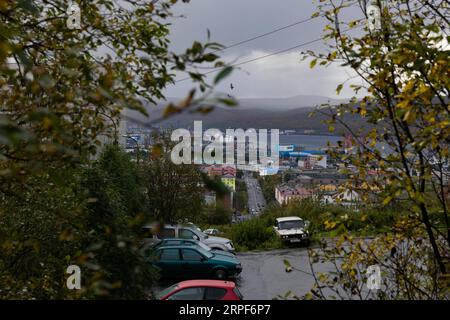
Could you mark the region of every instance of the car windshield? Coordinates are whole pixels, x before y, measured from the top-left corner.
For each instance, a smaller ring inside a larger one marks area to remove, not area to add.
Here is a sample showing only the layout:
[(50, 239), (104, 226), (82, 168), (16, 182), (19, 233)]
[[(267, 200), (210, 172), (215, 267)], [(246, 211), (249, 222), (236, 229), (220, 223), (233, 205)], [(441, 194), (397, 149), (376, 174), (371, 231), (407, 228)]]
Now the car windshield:
[(233, 287), (233, 292), (242, 300), (243, 300), (243, 296), (242, 294), (236, 286), (234, 289)]
[(198, 236), (200, 240), (203, 239), (209, 238), (208, 237), (208, 235), (204, 233), (204, 232), (197, 229), (190, 228), (192, 231), (193, 232)]
[(203, 249), (209, 252), (212, 250), (210, 247), (205, 244), (201, 242), (197, 242), (199, 243), (195, 243)]
[(195, 229), (196, 236), (197, 234), (200, 238), (201, 239), (205, 239), (209, 237), (209, 236), (202, 231), (196, 230)]
[(300, 220), (292, 220), (290, 221), (283, 221), (279, 222), (279, 228), (280, 230), (287, 229), (297, 229), (304, 228), (305, 224), (304, 221)]
[(201, 246), (200, 248), (199, 246), (198, 251), (209, 259), (213, 257), (215, 255), (210, 252), (210, 251), (203, 249)]
[(175, 284), (163, 290), (154, 296), (159, 300), (171, 292), (175, 291), (178, 287), (178, 284)]

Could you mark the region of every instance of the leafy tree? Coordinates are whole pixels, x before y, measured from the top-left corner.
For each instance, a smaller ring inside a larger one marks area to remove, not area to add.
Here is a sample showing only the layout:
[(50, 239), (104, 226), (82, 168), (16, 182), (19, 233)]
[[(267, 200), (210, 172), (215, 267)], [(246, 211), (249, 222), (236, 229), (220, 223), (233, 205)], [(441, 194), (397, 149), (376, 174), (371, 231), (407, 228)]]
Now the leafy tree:
[[(361, 100), (354, 98), (351, 104), (323, 108), (318, 112), (330, 116), (329, 127), (332, 132), (337, 124), (342, 125), (352, 137), (352, 145), (340, 160), (347, 168), (343, 171), (352, 175), (352, 185), (361, 191), (364, 199), (368, 199), (370, 191), (374, 191), (380, 202), (385, 205), (396, 199), (408, 202), (410, 213), (403, 223), (392, 231), (393, 235), (380, 236), (371, 249), (363, 243), (355, 244), (351, 238), (346, 238), (334, 249), (341, 254), (348, 268), (338, 267), (338, 276), (317, 281), (329, 288), (344, 286), (345, 292), (359, 296), (354, 290), (356, 283), (362, 281), (357, 270), (373, 262), (380, 263), (396, 280), (395, 290), (391, 290), (389, 295), (380, 294), (378, 298), (444, 298), (446, 294), (441, 281), (449, 273), (450, 229), (448, 210), (449, 203), (443, 190), (449, 178), (448, 168), (450, 139), (449, 79), (448, 75), (449, 65), (448, 31), (449, 25), (447, 1), (404, 0), (400, 1), (373, 1), (381, 10), (380, 28), (369, 30), (365, 23), (369, 17), (365, 7), (370, 1), (358, 1), (362, 11), (362, 16), (351, 21), (344, 21), (348, 8), (358, 6), (351, 1), (321, 1), (317, 15), (324, 15), (330, 22), (325, 28), (330, 50), (327, 54), (309, 52), (313, 57), (311, 66), (335, 63), (351, 68), (364, 85), (350, 85), (355, 91), (366, 90), (368, 94)], [(373, 127), (354, 130), (342, 119), (345, 114), (358, 115)], [(395, 266), (382, 264), (384, 258), (392, 258)], [(400, 268), (394, 267), (409, 260), (409, 267)], [(351, 245), (351, 251), (341, 251), (348, 241)], [(343, 83), (337, 87), (338, 94), (347, 83)], [(378, 174), (374, 180), (369, 174), (375, 170)], [(391, 250), (403, 253), (389, 255)], [(362, 27), (364, 31), (353, 31)], [(314, 292), (318, 293), (319, 284)]]
[(146, 290), (153, 284), (156, 277), (156, 273), (140, 253), (141, 240), (139, 236), (141, 227), (147, 219), (144, 209), (145, 205), (142, 181), (138, 175), (138, 169), (127, 154), (116, 145), (106, 147), (99, 160), (92, 167), (83, 172), (82, 188), (87, 190), (86, 197), (88, 201), (87, 208), (88, 214), (86, 226), (90, 228), (89, 237), (89, 246), (86, 251), (94, 254), (94, 258), (89, 258), (89, 254), (82, 256), (88, 259), (84, 265), (88, 267), (94, 266), (92, 274), (91, 289), (94, 294), (107, 294), (109, 298), (143, 298)]
[(202, 178), (205, 188), (209, 190), (214, 191), (219, 198), (221, 198), (229, 194), (231, 192), (228, 188), (223, 182), (220, 177), (216, 176), (212, 178), (207, 175), (206, 173), (202, 172), (201, 174)]
[(4, 299), (49, 299), (74, 298), (78, 297), (78, 292), (67, 290), (65, 283), (67, 278), (66, 269), (70, 264), (76, 264), (76, 256), (83, 248), (83, 243), (87, 238), (88, 229), (85, 228), (86, 218), (86, 200), (81, 195), (79, 176), (73, 170), (60, 171), (50, 170), (28, 179), (25, 189), (21, 183), (11, 182), (8, 188), (15, 196), (0, 194), (0, 297)]
[(149, 214), (157, 221), (169, 223), (174, 223), (181, 219), (191, 219), (201, 214), (203, 199), (203, 183), (202, 176), (198, 168), (194, 165), (185, 164), (177, 165), (172, 162), (170, 156), (172, 148), (175, 144), (170, 139), (169, 131), (154, 135), (154, 140), (155, 144), (150, 154), (149, 158), (144, 161), (141, 167), (145, 190), (147, 209)]
[[(1, 1), (0, 8), (0, 126), (0, 166), (7, 169), (1, 171), (0, 178), (6, 179), (19, 172), (23, 174), (44, 168), (50, 163), (66, 163), (70, 160), (79, 162), (96, 153), (96, 148), (100, 143), (100, 137), (108, 128), (117, 127), (121, 111), (127, 108), (145, 112), (144, 106), (164, 98), (161, 90), (174, 81), (175, 71), (185, 72), (198, 83), (202, 92), (211, 88), (195, 68), (199, 63), (215, 63), (218, 57), (210, 51), (220, 48), (217, 44), (196, 42), (180, 56), (169, 51), (169, 25), (166, 20), (171, 16), (170, 9), (177, 1), (160, 1), (153, 5), (144, 0), (116, 2), (112, 0), (90, 1), (80, 1), (81, 19), (81, 29), (70, 29), (67, 25), (67, 1), (59, 0), (46, 1), (36, 0), (19, 1)], [(168, 105), (167, 115), (188, 108), (197, 101), (194, 89), (180, 105)]]
[(216, 205), (212, 207), (208, 207), (204, 208), (205, 213), (204, 216), (204, 222), (210, 225), (226, 225), (230, 223), (231, 221), (231, 211), (228, 209), (219, 201)]
[[(92, 156), (97, 154), (103, 135), (117, 126), (123, 110), (127, 108), (145, 112), (143, 107), (163, 98), (162, 90), (174, 81), (176, 72), (186, 72), (197, 84), (203, 96), (198, 97), (195, 89), (178, 105), (169, 104), (165, 116), (186, 110), (211, 93), (212, 88), (195, 68), (202, 63), (223, 65), (211, 51), (221, 48), (218, 44), (196, 42), (182, 54), (175, 54), (169, 51), (169, 27), (170, 9), (178, 1), (159, 1), (153, 4), (143, 0), (126, 0), (118, 2), (113, 0), (77, 1), (81, 10), (81, 29), (70, 29), (67, 25), (67, 0), (25, 0), (20, 1), (0, 1), (0, 264), (0, 296), (10, 298), (58, 298), (91, 297), (106, 293), (115, 298), (141, 297), (144, 287), (152, 277), (136, 252), (136, 230), (148, 211), (142, 210), (142, 190), (133, 165), (126, 156), (113, 148), (108, 148), (100, 161), (91, 167)], [(85, 286), (82, 292), (67, 291), (65, 284), (65, 268), (71, 263), (85, 266)], [(216, 83), (231, 71), (229, 67), (217, 75)], [(115, 141), (119, 132), (113, 130)]]
[[(30, 179), (26, 189), (19, 183), (9, 187), (14, 191), (21, 190), (20, 197), (2, 196), (2, 205), (0, 209), (0, 267), (2, 271), (0, 276), (1, 298), (38, 298), (42, 299), (57, 298), (105, 297), (110, 298), (143, 298), (146, 290), (154, 283), (157, 274), (144, 259), (139, 252), (140, 242), (140, 226), (145, 222), (144, 195), (136, 166), (118, 146), (110, 146), (105, 149), (100, 158), (92, 167), (68, 171), (53, 170)], [(77, 291), (66, 290), (66, 268), (72, 263), (81, 267), (82, 290)]]
[(272, 176), (259, 177), (258, 180), (261, 186), (261, 189), (265, 199), (269, 204), (274, 202), (276, 201), (275, 196), (275, 190), (278, 185), (281, 184), (282, 180), (280, 175), (270, 175)]

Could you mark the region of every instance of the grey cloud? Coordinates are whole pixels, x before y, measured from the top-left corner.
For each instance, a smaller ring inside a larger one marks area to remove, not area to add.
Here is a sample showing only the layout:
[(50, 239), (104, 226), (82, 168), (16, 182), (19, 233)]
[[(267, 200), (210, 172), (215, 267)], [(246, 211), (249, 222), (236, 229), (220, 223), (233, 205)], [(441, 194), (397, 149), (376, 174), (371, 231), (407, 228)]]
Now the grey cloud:
[[(211, 33), (211, 40), (218, 42), (226, 46), (273, 30), (298, 21), (309, 18), (315, 11), (314, 1), (305, 0), (193, 0), (188, 4), (181, 3), (175, 6), (175, 16), (184, 15), (185, 17), (174, 17), (172, 21), (171, 48), (176, 52), (181, 52), (195, 40), (206, 41), (207, 28)], [(218, 87), (219, 91), (232, 94), (239, 98), (287, 97), (297, 95), (321, 95), (336, 98), (335, 89), (338, 84), (346, 80), (348, 76), (344, 69), (334, 66), (327, 69), (319, 68), (310, 71), (307, 62), (300, 63), (300, 51), (310, 49), (323, 52), (326, 48), (321, 42), (297, 49), (291, 52), (244, 65), (241, 70), (237, 70), (225, 83)], [(233, 61), (239, 62), (288, 48), (321, 37), (325, 22), (323, 18), (319, 18), (237, 47), (231, 48), (221, 53), (222, 59), (228, 62)], [(170, 97), (177, 97), (184, 96), (192, 86), (189, 80), (167, 88), (166, 95)], [(340, 97), (351, 97), (351, 91), (344, 89)], [(228, 85), (232, 82), (237, 88), (231, 92)], [(214, 73), (209, 78), (214, 78)], [(181, 74), (179, 78), (185, 77)]]

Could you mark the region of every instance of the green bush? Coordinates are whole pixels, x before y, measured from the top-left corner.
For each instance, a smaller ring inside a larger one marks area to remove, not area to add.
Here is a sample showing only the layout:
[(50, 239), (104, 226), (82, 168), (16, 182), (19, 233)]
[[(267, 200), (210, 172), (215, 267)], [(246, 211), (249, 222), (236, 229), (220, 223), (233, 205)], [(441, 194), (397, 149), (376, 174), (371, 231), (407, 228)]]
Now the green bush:
[[(347, 232), (361, 236), (367, 236), (391, 230), (397, 219), (403, 216), (408, 212), (406, 208), (398, 206), (363, 208), (358, 209), (345, 207), (340, 205), (325, 205), (315, 202), (310, 199), (297, 202), (293, 202), (286, 206), (281, 206), (274, 204), (270, 204), (262, 215), (257, 218), (231, 226), (229, 233), (238, 250), (242, 251), (260, 249), (274, 249), (282, 247), (281, 243), (274, 232), (273, 227), (278, 217), (297, 216), (310, 222), (309, 230), (313, 236), (324, 236), (335, 237)], [(326, 228), (326, 222), (335, 223), (334, 227)]]
[(245, 248), (249, 250), (253, 250), (259, 248), (264, 247), (266, 242), (272, 242), (277, 239), (274, 231), (271, 225), (269, 224), (267, 219), (253, 219), (235, 225), (232, 227), (231, 234), (233, 242), (238, 246)]
[(206, 220), (208, 224), (218, 225), (222, 225), (229, 224), (231, 221), (231, 212), (222, 206), (218, 205), (217, 205), (215, 209), (207, 215)]
[(232, 214), (230, 210), (226, 208), (218, 201), (215, 206), (205, 206), (202, 211), (193, 221), (198, 224), (204, 226), (216, 225), (217, 226), (229, 225), (231, 222), (231, 218)]

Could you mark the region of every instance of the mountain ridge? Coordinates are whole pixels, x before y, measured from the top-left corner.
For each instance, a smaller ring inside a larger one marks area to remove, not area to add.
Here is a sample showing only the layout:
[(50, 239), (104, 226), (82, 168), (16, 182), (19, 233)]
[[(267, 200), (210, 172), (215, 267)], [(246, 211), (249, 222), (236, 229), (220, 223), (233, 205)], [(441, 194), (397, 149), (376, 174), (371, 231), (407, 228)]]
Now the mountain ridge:
[[(329, 134), (328, 125), (323, 121), (327, 118), (321, 114), (310, 118), (310, 113), (314, 110), (316, 106), (327, 103), (336, 104), (348, 102), (348, 100), (344, 100), (330, 99), (326, 97), (316, 96), (297, 96), (293, 97), (280, 99), (275, 98), (261, 99), (243, 99), (239, 100), (239, 106), (234, 107), (216, 106), (212, 112), (206, 114), (186, 112), (173, 115), (156, 123), (157, 126), (179, 128), (191, 128), (194, 121), (203, 120), (203, 129), (216, 128), (220, 129), (233, 128), (277, 129), (284, 130), (310, 131), (316, 134)], [(161, 118), (164, 107), (168, 102), (164, 104), (160, 103), (155, 106), (147, 106), (146, 109), (149, 114), (148, 118), (141, 114), (135, 111), (127, 112), (127, 118), (134, 122), (141, 124), (152, 123), (156, 119)], [(173, 98), (166, 100), (177, 103), (180, 99)], [(306, 105), (315, 98), (316, 105)]]

